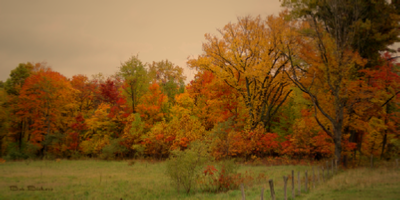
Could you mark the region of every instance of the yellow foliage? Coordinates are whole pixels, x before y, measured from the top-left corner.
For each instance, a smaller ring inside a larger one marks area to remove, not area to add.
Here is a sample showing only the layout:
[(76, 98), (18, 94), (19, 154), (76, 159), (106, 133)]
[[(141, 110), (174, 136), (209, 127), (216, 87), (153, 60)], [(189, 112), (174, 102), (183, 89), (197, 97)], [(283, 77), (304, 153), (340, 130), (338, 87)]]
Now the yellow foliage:
[(261, 122), (265, 124), (269, 124), (272, 118), (273, 112), (279, 106), (281, 102), (285, 101), (290, 91), (291, 82), (283, 72), (285, 68), (289, 65), (288, 58), (281, 52), (284, 45), (293, 45), (296, 39), (291, 36), (295, 33), (288, 24), (291, 23), (284, 20), (285, 13), (281, 13), (279, 17), (269, 16), (266, 20), (262, 20), (260, 16), (254, 18), (250, 17), (239, 18), (237, 24), (230, 23), (220, 30), (221, 38), (207, 34), (205, 36), (207, 42), (203, 44), (204, 53), (196, 59), (192, 59), (188, 61), (188, 65), (194, 68), (210, 71), (218, 78), (223, 81), (240, 94), (248, 110), (253, 129)]

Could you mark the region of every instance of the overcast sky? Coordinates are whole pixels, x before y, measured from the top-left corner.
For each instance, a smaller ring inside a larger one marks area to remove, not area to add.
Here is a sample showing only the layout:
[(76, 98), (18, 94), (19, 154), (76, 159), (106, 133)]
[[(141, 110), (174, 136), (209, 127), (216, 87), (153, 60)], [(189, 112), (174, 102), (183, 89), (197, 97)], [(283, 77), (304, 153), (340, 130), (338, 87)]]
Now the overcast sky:
[(273, 14), (278, 14), (281, 9), (279, 0), (156, 0), (107, 1), (93, 0), (67, 1), (41, 0), (27, 1), (11, 0), (0, 0), (0, 80), (5, 81), (9, 76), (11, 70), (17, 67), (19, 63), (34, 62), (45, 62), (55, 70), (69, 78), (77, 74), (85, 74), (89, 76), (100, 73), (107, 75), (115, 74), (121, 62), (128, 60), (130, 56), (139, 54), (139, 59), (148, 63), (167, 59), (185, 69), (185, 75), (191, 80), (195, 72), (186, 67), (187, 56), (196, 56), (202, 53), (202, 45), (205, 33), (217, 34), (216, 29), (221, 28), (229, 22), (236, 22), (238, 17), (248, 15), (260, 15), (264, 17)]

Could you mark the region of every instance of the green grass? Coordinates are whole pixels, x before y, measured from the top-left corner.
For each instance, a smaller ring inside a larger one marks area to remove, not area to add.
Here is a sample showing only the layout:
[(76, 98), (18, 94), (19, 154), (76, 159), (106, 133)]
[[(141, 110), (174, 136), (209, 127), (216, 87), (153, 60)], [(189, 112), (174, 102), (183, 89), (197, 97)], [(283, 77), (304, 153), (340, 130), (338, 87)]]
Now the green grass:
[[(127, 161), (108, 161), (82, 160), (76, 161), (62, 160), (58, 162), (54, 161), (10, 162), (0, 164), (0, 199), (130, 199), (241, 199), (240, 189), (217, 194), (196, 191), (188, 195), (176, 192), (165, 173), (165, 162), (136, 161), (134, 165), (129, 166)], [(297, 199), (393, 199), (400, 197), (400, 180), (399, 171), (385, 168), (381, 168), (373, 170), (365, 169), (348, 170), (330, 179), (309, 193), (296, 198)], [(283, 180), (282, 176), (291, 174), (291, 170), (295, 170), (297, 179), (297, 171), (301, 171), (302, 177), (305, 170), (311, 171), (310, 166), (258, 166), (242, 165), (238, 168), (240, 173), (251, 173), (255, 179), (245, 184), (246, 199), (259, 199), (261, 187), (267, 188), (264, 192), (264, 199), (269, 199), (269, 193), (268, 179), (274, 179), (277, 199), (283, 199)], [(28, 191), (28, 186), (33, 186), (37, 188), (50, 189), (53, 191)], [(10, 186), (15, 186), (25, 191), (11, 191)], [(266, 178), (260, 179), (256, 178), (260, 173), (265, 174)]]

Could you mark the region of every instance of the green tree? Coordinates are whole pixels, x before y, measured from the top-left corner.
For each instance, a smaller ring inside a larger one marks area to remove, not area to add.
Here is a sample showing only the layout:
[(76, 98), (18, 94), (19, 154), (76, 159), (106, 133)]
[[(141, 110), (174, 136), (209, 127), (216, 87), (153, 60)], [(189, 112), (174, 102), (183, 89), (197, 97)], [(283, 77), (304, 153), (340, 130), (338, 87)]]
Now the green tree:
[(167, 95), (170, 103), (174, 104), (175, 95), (179, 94), (184, 92), (184, 81), (186, 80), (186, 76), (183, 75), (183, 68), (180, 67), (167, 60), (163, 60), (158, 62), (153, 62), (153, 63), (149, 65), (149, 73), (151, 77), (151, 79), (159, 84), (163, 93)]
[(5, 84), (5, 88), (8, 94), (10, 94), (18, 96), (21, 88), (25, 81), (30, 75), (31, 74), (34, 67), (31, 63), (20, 63), (15, 69), (11, 71), (10, 76), (6, 81)]
[(149, 83), (150, 81), (148, 72), (146, 69), (144, 64), (139, 60), (138, 55), (132, 56), (129, 60), (121, 64), (119, 74), (124, 80), (123, 90), (123, 94), (127, 97), (132, 106), (133, 113), (136, 113), (136, 107), (139, 102), (138, 102), (142, 95), (146, 93), (146, 92), (149, 87)]

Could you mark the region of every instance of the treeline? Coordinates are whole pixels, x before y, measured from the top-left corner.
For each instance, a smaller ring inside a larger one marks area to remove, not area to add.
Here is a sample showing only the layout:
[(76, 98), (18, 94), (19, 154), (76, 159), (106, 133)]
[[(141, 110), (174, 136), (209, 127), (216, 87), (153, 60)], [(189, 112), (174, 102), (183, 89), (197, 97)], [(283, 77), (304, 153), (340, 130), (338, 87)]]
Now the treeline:
[(167, 158), (172, 150), (185, 150), (192, 141), (204, 141), (212, 155), (218, 159), (236, 157), (255, 160), (267, 156), (319, 159), (323, 158), (350, 159), (355, 160), (372, 154), (387, 159), (398, 156), (400, 151), (399, 129), (400, 119), (400, 79), (399, 68), (388, 46), (399, 41), (399, 7), (395, 0), (390, 4), (385, 1), (328, 0), (324, 1), (284, 1), (283, 5), (291, 9), (282, 12), (277, 16), (269, 16), (265, 19), (250, 16), (238, 18), (237, 23), (230, 23), (219, 30), (220, 36), (207, 35), (202, 54), (187, 61), (188, 66), (198, 71), (193, 81), (186, 85), (183, 69), (167, 60), (144, 65), (136, 55), (121, 65), (115, 75), (105, 77), (99, 74), (93, 76), (77, 75), (69, 79), (41, 63), (23, 63), (12, 71), (7, 81), (1, 84), (0, 95), (1, 110), (0, 115), (0, 155), (10, 159), (22, 159), (30, 157), (61, 157), (65, 158), (96, 157), (107, 159), (142, 157)]

